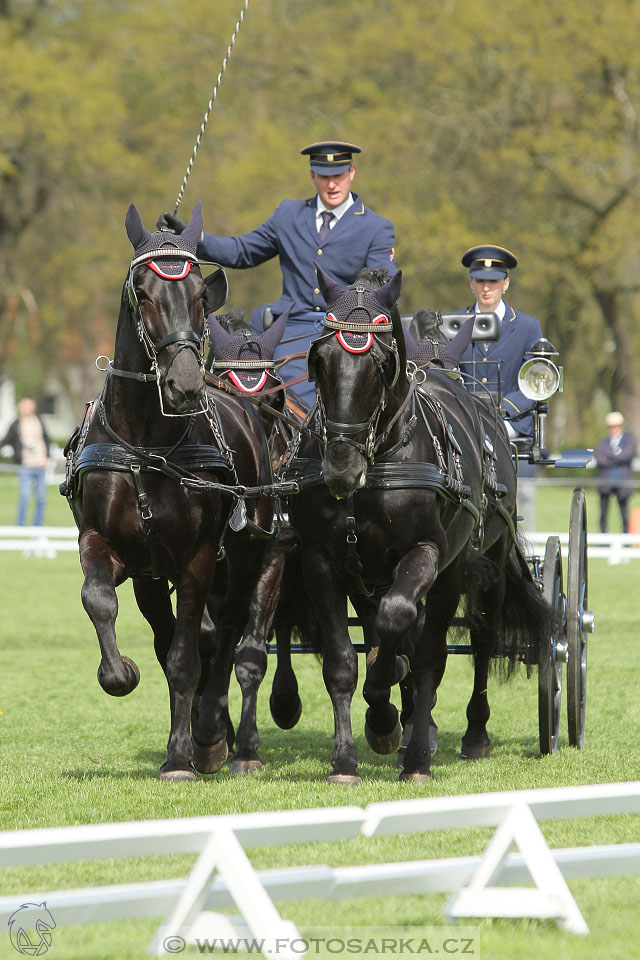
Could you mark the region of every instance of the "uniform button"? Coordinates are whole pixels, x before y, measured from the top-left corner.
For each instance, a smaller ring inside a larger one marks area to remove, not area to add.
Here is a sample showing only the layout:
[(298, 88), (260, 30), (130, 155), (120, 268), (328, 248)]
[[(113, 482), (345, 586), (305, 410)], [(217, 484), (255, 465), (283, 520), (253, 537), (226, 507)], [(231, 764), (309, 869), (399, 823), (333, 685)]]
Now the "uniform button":
[(482, 378), (482, 383), (488, 383), (487, 378)]
[(317, 255), (322, 255), (322, 252), (324, 252), (320, 249), (317, 250)]
[(314, 291), (315, 294), (319, 294), (320, 292), (319, 288), (315, 288)]
[(482, 360), (484, 362), (488, 362), (488, 358), (487, 357), (483, 357)]
[(315, 309), (315, 311), (319, 311), (322, 309), (318, 306), (316, 306)]

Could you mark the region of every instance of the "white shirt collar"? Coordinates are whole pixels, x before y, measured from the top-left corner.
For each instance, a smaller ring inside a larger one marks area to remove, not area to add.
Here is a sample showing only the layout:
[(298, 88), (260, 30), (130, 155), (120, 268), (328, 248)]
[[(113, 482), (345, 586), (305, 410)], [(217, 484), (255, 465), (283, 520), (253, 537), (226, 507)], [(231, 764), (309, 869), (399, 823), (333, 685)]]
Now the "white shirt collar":
[[(506, 310), (506, 306), (502, 298), (500, 302), (497, 306), (493, 312), (498, 316), (498, 319), (503, 320)], [(476, 301), (475, 308), (475, 313), (482, 313), (486, 311), (482, 310)]]
[(321, 222), (321, 214), (326, 211), (334, 214), (334, 219), (330, 223), (332, 228), (335, 224), (354, 203), (353, 195), (350, 191), (344, 202), (337, 207), (330, 210), (322, 203), (319, 195), (317, 195), (317, 202), (316, 217), (317, 225), (319, 226)]

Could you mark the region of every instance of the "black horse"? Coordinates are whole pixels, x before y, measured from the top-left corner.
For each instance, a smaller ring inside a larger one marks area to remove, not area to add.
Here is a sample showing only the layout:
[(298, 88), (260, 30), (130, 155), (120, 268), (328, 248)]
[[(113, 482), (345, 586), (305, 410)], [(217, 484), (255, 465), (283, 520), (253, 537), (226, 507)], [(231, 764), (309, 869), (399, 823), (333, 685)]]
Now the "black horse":
[[(101, 651), (98, 679), (105, 692), (117, 697), (130, 693), (140, 681), (137, 665), (118, 650), (115, 629), (118, 605), (115, 587), (132, 577), (137, 604), (153, 630), (156, 655), (166, 675), (170, 694), (171, 728), (161, 778), (171, 780), (195, 779), (192, 762), (208, 773), (226, 759), (226, 728), (216, 717), (190, 731), (192, 701), (201, 677), (199, 641), (205, 603), (214, 575), (216, 560), (232, 508), (236, 528), (246, 521), (245, 488), (266, 483), (270, 478), (270, 465), (261, 421), (254, 409), (233, 397), (206, 395), (203, 355), (206, 313), (223, 305), (228, 285), (220, 267), (205, 279), (195, 249), (203, 227), (200, 204), (195, 207), (189, 224), (180, 236), (147, 232), (133, 203), (126, 214), (126, 229), (135, 251), (122, 294), (114, 351), (100, 396), (88, 406), (83, 425), (68, 442), (67, 478), (60, 491), (67, 495), (79, 528), (79, 549), (84, 578), (82, 601), (96, 629)], [(248, 508), (256, 525), (271, 527), (271, 499), (257, 495)], [(215, 639), (223, 663), (225, 633)], [(176, 587), (175, 615), (168, 585)]]
[(536, 662), (539, 644), (551, 627), (551, 616), (519, 548), (515, 526), (516, 489), (515, 470), (495, 416), (492, 442), (477, 406), (458, 377), (434, 365), (426, 369), (406, 364), (405, 340), (399, 313), (394, 307), (400, 292), (401, 273), (377, 290), (345, 289), (318, 269), (319, 284), (329, 307), (324, 322), (329, 331), (309, 348), (308, 371), (318, 388), (320, 422), (324, 437), (323, 475), (325, 486), (310, 486), (292, 499), (292, 517), (301, 541), (305, 580), (320, 619), (323, 641), (323, 676), (333, 704), (335, 732), (330, 782), (349, 784), (360, 782), (349, 709), (357, 681), (357, 658), (349, 639), (346, 597), (363, 589), (380, 599), (374, 624), (380, 639), (379, 649), (370, 655), (364, 689), (367, 707), (366, 738), (375, 751), (388, 754), (398, 746), (401, 731), (396, 708), (390, 701), (390, 687), (413, 672), (416, 694), (411, 736), (404, 755), (401, 779), (424, 780), (431, 778), (429, 734), (432, 703), (445, 669), (447, 632), (464, 592), (477, 667), (474, 688), (467, 710), (468, 726), (462, 742), (465, 756), (486, 755), (488, 707), (486, 678), (491, 655)]
[[(249, 606), (249, 616), (234, 657), (235, 673), (242, 692), (241, 718), (236, 731), (229, 722), (229, 748), (233, 753), (231, 768), (233, 774), (253, 773), (263, 767), (258, 753), (257, 698), (267, 667), (267, 646), (272, 637), (276, 642), (276, 664), (269, 703), (273, 719), (280, 728), (289, 729), (296, 725), (303, 711), (291, 653), (293, 638), (310, 650), (322, 647), (318, 620), (305, 588), (300, 559), (299, 540), (294, 528), (285, 522), (279, 524), (277, 533), (265, 550), (260, 573)], [(284, 390), (273, 361), (274, 351), (284, 329), (285, 315), (259, 336), (244, 322), (244, 310), (233, 314), (209, 318), (211, 348), (208, 365), (219, 379), (258, 402), (268, 434), (273, 464), (276, 470), (289, 470), (291, 464), (305, 463), (314, 475), (313, 481), (321, 483), (321, 443), (304, 425), (310, 413), (291, 389)], [(379, 645), (374, 623), (379, 599), (359, 591), (350, 597), (363, 631), (366, 652)], [(469, 340), (461, 330), (456, 339), (456, 345), (439, 349), (440, 363), (456, 368)], [(388, 271), (362, 268), (356, 280), (372, 290), (382, 285), (389, 279)], [(403, 727), (413, 711), (413, 679), (410, 674), (401, 685), (403, 709), (401, 716)], [(430, 342), (418, 345), (407, 335), (415, 347), (416, 362), (422, 363), (438, 351)], [(434, 754), (437, 746), (437, 726), (431, 723), (431, 749)], [(426, 332), (437, 334), (437, 327), (433, 323)]]

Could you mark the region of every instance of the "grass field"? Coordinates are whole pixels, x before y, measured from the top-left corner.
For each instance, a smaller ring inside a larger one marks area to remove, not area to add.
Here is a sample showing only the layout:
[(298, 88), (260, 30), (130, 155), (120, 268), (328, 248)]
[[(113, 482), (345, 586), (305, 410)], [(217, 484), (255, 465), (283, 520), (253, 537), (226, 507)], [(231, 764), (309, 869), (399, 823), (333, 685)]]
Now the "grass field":
[[(596, 630), (589, 642), (589, 670), (585, 748), (579, 752), (567, 746), (565, 701), (563, 707), (560, 748), (554, 756), (540, 757), (537, 742), (537, 681), (522, 674), (510, 684), (490, 686), (492, 759), (469, 766), (457, 760), (471, 678), (470, 664), (464, 657), (450, 657), (434, 717), (441, 730), (431, 785), (400, 784), (392, 760), (372, 754), (363, 737), (363, 698), (355, 696), (353, 714), (363, 785), (346, 792), (325, 782), (331, 748), (332, 715), (315, 657), (297, 657), (304, 708), (299, 727), (287, 732), (276, 729), (268, 714), (268, 681), (262, 688), (259, 707), (263, 772), (249, 779), (232, 778), (228, 769), (192, 784), (166, 784), (157, 779), (169, 726), (167, 686), (153, 653), (150, 632), (134, 605), (130, 583), (120, 588), (119, 645), (141, 667), (141, 685), (121, 701), (107, 697), (97, 685), (98, 644), (79, 597), (81, 577), (76, 554), (62, 554), (52, 560), (0, 553), (3, 605), (0, 651), (0, 828), (6, 829), (347, 804), (415, 797), (640, 779), (640, 727), (637, 562), (614, 567), (594, 560), (589, 568), (589, 599), (596, 615)], [(544, 921), (484, 921), (478, 925), (481, 958), (568, 960), (606, 956), (610, 960), (637, 955), (639, 876), (573, 880), (569, 885), (592, 932), (588, 938), (575, 937)], [(307, 863), (352, 864), (480, 853), (488, 841), (490, 830), (468, 830), (251, 851), (251, 860), (259, 869)], [(396, 897), (325, 903), (314, 901), (281, 905), (281, 914), (295, 921), (303, 932), (309, 927), (360, 928), (383, 924), (396, 930), (442, 925), (443, 895)], [(0, 890), (3, 895), (185, 875), (194, 858), (178, 856), (0, 870)], [(157, 923), (145, 920), (101, 926), (56, 929), (49, 957), (71, 960), (142, 959)], [(640, 816), (618, 816), (543, 823), (543, 832), (552, 847), (640, 841)], [(545, 488), (538, 499), (538, 528), (566, 531), (572, 489)], [(1, 477), (0, 524), (13, 523), (14, 499), (11, 478)], [(64, 501), (52, 490), (46, 523), (69, 524), (70, 514)], [(17, 956), (4, 929), (0, 933), (0, 959)], [(237, 720), (239, 700), (234, 686), (230, 709)], [(591, 527), (595, 522), (595, 495), (588, 497)]]

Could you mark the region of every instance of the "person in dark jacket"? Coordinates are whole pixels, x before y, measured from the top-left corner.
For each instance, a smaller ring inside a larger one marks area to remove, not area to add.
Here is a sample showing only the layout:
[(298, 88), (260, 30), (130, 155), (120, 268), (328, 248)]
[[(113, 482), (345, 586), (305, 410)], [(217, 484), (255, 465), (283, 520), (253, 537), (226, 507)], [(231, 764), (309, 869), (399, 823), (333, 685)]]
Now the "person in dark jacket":
[[(539, 320), (516, 309), (503, 299), (510, 287), (510, 272), (518, 265), (518, 259), (510, 250), (498, 245), (484, 244), (469, 248), (462, 256), (461, 264), (469, 269), (469, 282), (476, 301), (460, 313), (495, 313), (501, 322), (500, 340), (475, 343), (469, 346), (462, 358), (461, 369), (468, 390), (486, 398), (487, 390), (498, 393), (498, 361), (500, 392), (502, 396), (502, 413), (509, 438), (532, 438), (534, 429), (533, 414), (534, 401), (526, 397), (519, 388), (518, 374), (532, 347), (543, 336)], [(530, 532), (535, 529), (535, 480), (536, 468), (522, 459), (519, 463), (518, 507)]]
[(17, 525), (26, 525), (27, 513), (32, 494), (35, 498), (34, 526), (42, 526), (46, 500), (46, 471), (49, 463), (50, 443), (44, 424), (36, 412), (36, 401), (29, 397), (23, 397), (18, 404), (18, 416), (11, 424), (4, 438), (0, 442), (0, 447), (7, 445), (13, 448), (14, 461), (19, 467), (19, 493)]
[(602, 439), (595, 452), (599, 478), (598, 490), (600, 497), (600, 532), (607, 533), (607, 523), (609, 499), (612, 494), (617, 498), (621, 515), (623, 532), (628, 532), (629, 528), (628, 502), (633, 490), (632, 482), (633, 478), (632, 463), (637, 448), (632, 437), (624, 431), (624, 416), (618, 411), (613, 411), (604, 419), (608, 429), (608, 436)]
[[(256, 266), (278, 256), (282, 275), (282, 292), (278, 300), (253, 309), (250, 326), (259, 333), (264, 329), (265, 307), (268, 316), (275, 318), (288, 310), (290, 315), (282, 338), (300, 337), (296, 342), (280, 346), (276, 352), (276, 359), (293, 352), (304, 352), (321, 331), (326, 305), (319, 288), (314, 260), (335, 280), (345, 285), (351, 284), (362, 267), (386, 268), (391, 276), (396, 272), (394, 227), (390, 221), (373, 212), (351, 188), (355, 175), (353, 155), (361, 152), (361, 148), (353, 144), (336, 141), (323, 141), (304, 147), (300, 154), (309, 157), (311, 179), (317, 192), (311, 199), (284, 199), (269, 218), (254, 230), (237, 237), (218, 236), (205, 232), (198, 248), (198, 256), (226, 267), (242, 269)], [(185, 224), (181, 219), (166, 211), (157, 221), (158, 228), (181, 232)], [(306, 373), (306, 359), (289, 362), (280, 372), (286, 380)], [(314, 398), (314, 385), (305, 381), (295, 389), (307, 402)]]
[[(476, 299), (464, 312), (496, 313), (501, 322), (501, 338), (494, 342), (478, 342), (466, 350), (461, 367), (463, 373), (474, 374), (471, 363), (476, 358), (475, 377), (490, 390), (497, 391), (497, 367), (495, 361), (500, 361), (500, 383), (504, 409), (503, 414), (510, 437), (533, 436), (533, 401), (525, 397), (519, 389), (518, 374), (531, 348), (543, 335), (539, 321), (506, 303), (504, 297), (510, 285), (510, 272), (518, 263), (516, 256), (504, 247), (493, 245), (481, 245), (469, 249), (463, 255), (461, 264), (469, 268), (470, 287)], [(487, 391), (469, 380), (466, 388), (481, 395)]]

